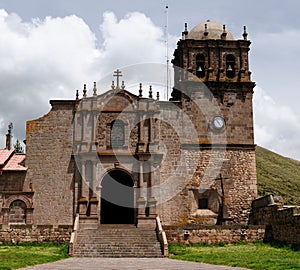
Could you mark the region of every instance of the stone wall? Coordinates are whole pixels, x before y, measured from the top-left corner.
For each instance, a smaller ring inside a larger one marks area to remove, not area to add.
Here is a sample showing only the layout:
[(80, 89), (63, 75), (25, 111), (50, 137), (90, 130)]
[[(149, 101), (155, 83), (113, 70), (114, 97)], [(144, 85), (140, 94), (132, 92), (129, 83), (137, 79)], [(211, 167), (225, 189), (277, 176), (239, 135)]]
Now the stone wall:
[[(4, 171), (0, 176), (0, 192), (10, 192), (23, 191), (23, 187), (25, 179), (26, 173), (26, 172), (21, 171), (23, 172), (13, 171), (15, 172), (9, 171)], [(27, 188), (25, 187), (24, 187), (25, 189)]]
[[(220, 172), (223, 176), (224, 200), (226, 207), (226, 216), (233, 224), (247, 224), (250, 212), (252, 200), (257, 197), (256, 177), (255, 156), (255, 152), (253, 149), (241, 148), (222, 150), (196, 150), (191, 146), (187, 146), (180, 152), (184, 156), (185, 164), (189, 169), (195, 168), (195, 172), (191, 178), (183, 181), (185, 186), (178, 186), (177, 195), (158, 207), (161, 220), (164, 225), (182, 225), (190, 223), (197, 223), (197, 219), (193, 217), (198, 208), (198, 199), (203, 197), (206, 198), (205, 190), (202, 190), (203, 187), (212, 193), (216, 194), (215, 198), (208, 197), (211, 206), (208, 208), (213, 211), (218, 215), (222, 200), (222, 195), (221, 180), (216, 180)], [(161, 178), (165, 179), (170, 176), (165, 171), (161, 171)], [(219, 173), (208, 174), (211, 169), (215, 169)], [(176, 167), (170, 163), (169, 167), (175, 171)], [(223, 163), (217, 164), (218, 157)], [(172, 160), (169, 156), (169, 164)]]
[(0, 225), (0, 244), (5, 243), (11, 243), (15, 244), (21, 242), (44, 242), (63, 243), (69, 241), (72, 231), (72, 226), (64, 225), (59, 225), (55, 226), (49, 225), (12, 225), (8, 226)]
[(195, 243), (217, 244), (224, 243), (224, 244), (237, 243), (242, 241), (247, 242), (253, 242), (262, 241), (264, 238), (265, 230), (265, 226), (246, 226), (233, 225), (229, 226), (197, 226), (179, 227), (163, 226), (167, 236), (168, 243), (186, 243), (190, 244)]
[(33, 204), (34, 209), (33, 216), (33, 224), (62, 224), (69, 225), (73, 224), (73, 186), (74, 164), (72, 157), (73, 135), (73, 121), (75, 105), (75, 101), (51, 101), (52, 109), (47, 115), (36, 120), (27, 122), (26, 131), (26, 143), (27, 147), (26, 158), (26, 166), (29, 168), (26, 176), (26, 184), (28, 187), (30, 182), (34, 191)]
[[(218, 143), (248, 145), (254, 145), (253, 112), (253, 86), (251, 83), (247, 84), (240, 83), (234, 84), (226, 84), (206, 83), (205, 87), (199, 83), (189, 81), (180, 83), (180, 89), (184, 89), (184, 93), (188, 95), (190, 99), (182, 99), (182, 110), (189, 116), (192, 121), (194, 126), (198, 133), (200, 143)], [(224, 128), (220, 130), (215, 130), (213, 123), (214, 116), (221, 116), (225, 119), (225, 124)], [(231, 88), (230, 92), (227, 88)]]
[[(94, 158), (93, 162), (96, 182), (92, 186), (101, 187), (100, 183), (106, 170), (121, 168), (129, 173), (136, 172), (133, 176), (135, 185), (140, 189), (136, 196), (136, 201), (142, 196), (146, 201), (152, 197), (158, 202), (156, 210), (164, 225), (203, 224), (193, 216), (198, 209), (199, 199), (209, 197), (209, 208), (216, 217), (222, 212), (226, 212), (226, 218), (235, 224), (247, 224), (252, 200), (257, 197), (255, 155), (255, 148), (253, 140), (252, 103), (252, 85), (243, 86), (237, 85), (228, 102), (227, 91), (223, 101), (217, 94), (213, 102), (211, 94), (194, 87), (193, 83), (184, 86), (191, 95), (191, 99), (183, 99), (180, 104), (137, 97), (123, 90), (118, 92), (110, 91), (105, 95), (91, 98), (84, 98), (78, 106), (79, 114), (75, 117), (78, 128), (74, 135), (78, 144), (76, 152), (83, 162), (91, 160), (94, 152)], [(124, 125), (125, 143), (112, 148), (110, 141), (112, 124), (118, 118)], [(221, 113), (224, 117), (226, 124), (223, 130), (215, 130), (212, 126), (213, 118)], [(94, 148), (85, 146), (94, 143), (94, 134), (98, 145), (92, 152), (87, 154), (88, 150)], [(91, 109), (98, 103), (97, 110), (101, 109), (101, 114), (96, 117)], [(221, 173), (223, 178), (224, 196), (219, 178)], [(88, 197), (86, 192), (81, 192), (79, 196)], [(210, 194), (203, 194), (206, 190)], [(223, 204), (227, 206), (221, 210)]]
[(266, 232), (265, 241), (276, 241), (288, 243), (300, 243), (300, 206), (284, 206), (279, 203), (275, 203), (271, 194), (253, 201), (252, 209), (252, 216), (251, 221), (253, 224), (257, 224), (266, 226)]
[[(170, 189), (174, 190), (174, 197), (165, 199), (165, 203), (158, 207), (161, 220), (164, 225), (180, 225), (192, 223), (200, 224), (198, 220), (193, 217), (198, 208), (198, 199), (214, 196), (214, 202), (209, 198), (209, 208), (218, 216), (222, 211), (233, 224), (247, 224), (251, 207), (251, 201), (257, 197), (257, 187), (254, 138), (253, 133), (253, 120), (252, 101), (254, 84), (250, 83), (229, 84), (225, 83), (221, 85), (212, 83), (208, 85), (210, 91), (198, 82), (194, 81), (181, 81), (177, 86), (185, 92), (180, 101), (180, 106), (177, 110), (173, 108), (164, 109), (164, 112), (168, 112), (165, 122), (161, 121), (159, 138), (163, 143), (166, 151), (165, 158), (160, 168), (160, 185), (167, 179), (172, 179)], [(216, 130), (213, 126), (213, 118), (221, 114), (225, 121), (225, 126), (220, 130)], [(221, 173), (223, 180), (224, 196), (219, 178)], [(205, 195), (206, 190), (210, 192), (211, 196)], [(226, 205), (221, 211), (222, 204)], [(227, 87), (231, 88), (230, 92)]]

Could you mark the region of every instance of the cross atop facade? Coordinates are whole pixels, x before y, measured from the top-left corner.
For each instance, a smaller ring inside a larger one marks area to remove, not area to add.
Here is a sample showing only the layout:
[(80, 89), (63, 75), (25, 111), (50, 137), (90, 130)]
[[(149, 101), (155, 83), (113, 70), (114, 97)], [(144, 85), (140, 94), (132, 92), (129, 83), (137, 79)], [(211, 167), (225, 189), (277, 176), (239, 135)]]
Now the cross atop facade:
[(112, 76), (117, 77), (117, 84), (116, 88), (119, 89), (120, 89), (120, 80), (119, 82), (121, 76), (122, 77), (123, 76), (121, 71), (118, 69), (114, 72), (114, 75)]

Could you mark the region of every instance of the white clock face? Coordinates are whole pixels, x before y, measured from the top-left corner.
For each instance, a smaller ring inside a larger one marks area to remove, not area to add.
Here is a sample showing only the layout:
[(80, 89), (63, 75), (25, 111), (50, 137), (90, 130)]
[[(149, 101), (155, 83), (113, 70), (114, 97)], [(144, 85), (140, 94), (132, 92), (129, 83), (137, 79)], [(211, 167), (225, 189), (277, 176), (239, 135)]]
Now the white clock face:
[(224, 128), (225, 124), (225, 122), (224, 118), (220, 116), (216, 116), (215, 118), (214, 116), (213, 123), (214, 128), (219, 130), (223, 128)]

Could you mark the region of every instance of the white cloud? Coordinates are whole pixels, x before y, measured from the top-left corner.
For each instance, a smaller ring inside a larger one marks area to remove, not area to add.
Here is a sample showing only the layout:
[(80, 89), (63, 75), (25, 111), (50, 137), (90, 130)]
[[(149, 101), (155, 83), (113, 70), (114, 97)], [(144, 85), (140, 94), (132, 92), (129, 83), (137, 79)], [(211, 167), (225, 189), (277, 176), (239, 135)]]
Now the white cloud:
[(257, 32), (257, 33), (253, 35), (253, 44), (251, 50), (251, 62), (253, 65), (253, 71), (254, 79), (261, 88), (272, 90), (272, 98), (276, 101), (289, 107), (292, 107), (299, 115), (300, 111), (299, 104), (300, 94), (299, 90), (300, 86), (300, 81), (296, 79), (299, 77), (300, 63), (299, 59), (300, 51), (300, 30), (292, 28), (280, 29), (274, 28), (276, 32), (268, 33)]
[(165, 58), (165, 52), (164, 35), (162, 30), (154, 25), (152, 21), (143, 14), (139, 13), (130, 13), (123, 19), (118, 22), (115, 16), (112, 12), (106, 12), (104, 15), (104, 21), (101, 27), (101, 32), (102, 30), (104, 40), (105, 60), (109, 62), (108, 64), (117, 62), (120, 65), (128, 65), (128, 63), (141, 62), (164, 62)]
[(95, 48), (95, 36), (81, 19), (75, 16), (71, 16), (63, 18), (55, 18), (47, 17), (43, 20), (36, 20), (31, 23), (24, 23), (14, 14), (10, 15), (2, 10), (1, 15), (1, 30), (2, 34), (0, 38), (1, 44), (0, 56), (5, 65), (1, 65), (1, 72), (19, 79), (26, 79), (28, 83), (33, 83), (39, 81), (44, 82), (77, 81), (78, 74), (84, 74), (88, 71), (85, 66), (89, 67), (94, 60)]
[[(75, 16), (70, 16), (63, 18), (54, 18), (48, 17), (43, 20), (35, 20), (28, 23), (22, 21), (22, 19), (15, 14), (8, 14), (5, 10), (0, 10), (0, 63), (1, 61), (0, 72), (1, 97), (0, 104), (0, 117), (4, 123), (1, 129), (1, 138), (3, 138), (7, 128), (6, 123), (13, 122), (15, 128), (13, 132), (15, 137), (21, 140), (25, 138), (25, 121), (46, 114), (49, 108), (48, 101), (52, 98), (66, 98), (75, 97), (74, 89), (82, 84), (83, 81), (97, 75), (89, 70), (97, 54), (95, 37), (83, 20)], [(3, 145), (5, 139), (1, 139), (0, 145)]]
[(15, 138), (22, 140), (25, 136), (25, 124), (26, 120), (34, 119), (46, 113), (49, 109), (48, 100), (53, 99), (75, 98), (75, 89), (82, 87), (83, 83), (87, 83), (91, 86), (93, 81), (97, 81), (116, 68), (142, 62), (165, 62), (165, 48), (163, 32), (159, 27), (155, 26), (149, 18), (140, 13), (128, 13), (125, 18), (118, 20), (112, 11), (103, 14), (103, 22), (100, 28), (104, 40), (102, 44), (98, 44), (95, 35), (81, 18), (74, 15), (61, 18), (46, 17), (45, 19), (36, 19), (26, 23), (16, 14), (8, 14), (3, 8), (0, 12), (0, 60), (1, 64), (0, 71), (1, 98), (0, 103), (0, 120), (4, 123), (0, 127), (0, 148), (5, 143), (6, 123), (13, 122), (15, 127), (14, 132)]
[[(75, 89), (81, 88), (83, 83), (88, 83), (91, 88), (93, 81), (97, 81), (117, 68), (140, 63), (154, 62), (165, 63), (165, 42), (163, 30), (152, 23), (151, 19), (140, 13), (130, 13), (120, 20), (111, 12), (104, 13), (100, 30), (104, 41), (100, 44), (95, 35), (81, 18), (74, 15), (61, 18), (47, 17), (43, 19), (36, 19), (30, 22), (25, 22), (16, 14), (9, 14), (4, 10), (0, 10), (0, 89), (1, 93), (0, 106), (0, 147), (4, 146), (8, 122), (14, 122), (13, 135), (20, 140), (25, 139), (25, 125), (26, 121), (40, 116), (48, 112), (49, 107), (48, 103), (49, 99), (75, 98)], [(298, 138), (300, 134), (299, 117), (289, 107), (279, 106), (261, 89), (257, 87), (254, 100), (255, 110), (255, 127), (256, 143), (283, 154), (299, 158), (297, 151), (300, 147)], [(174, 47), (169, 49), (171, 53), (176, 45), (177, 37), (170, 36), (169, 44)], [(99, 85), (101, 91), (108, 90)], [(126, 81), (126, 73), (123, 77)], [(298, 49), (293, 47), (293, 51)]]
[[(117, 68), (140, 63), (166, 63), (166, 56), (165, 37), (161, 28), (154, 25), (150, 18), (146, 17), (144, 14), (136, 12), (129, 13), (122, 19), (118, 21), (118, 20), (113, 12), (105, 12), (103, 16), (104, 20), (100, 27), (101, 32), (104, 40), (100, 50), (100, 54), (98, 58), (98, 64), (97, 66), (99, 74), (103, 75)], [(175, 48), (177, 37), (170, 36), (170, 42), (173, 46), (170, 50), (171, 52)]]
[(254, 98), (254, 110), (255, 132), (255, 139), (257, 144), (284, 155), (300, 160), (300, 155), (299, 151), (300, 147), (300, 143), (299, 139), (300, 135), (300, 115), (293, 112), (291, 108), (277, 104), (263, 89), (256, 86)]

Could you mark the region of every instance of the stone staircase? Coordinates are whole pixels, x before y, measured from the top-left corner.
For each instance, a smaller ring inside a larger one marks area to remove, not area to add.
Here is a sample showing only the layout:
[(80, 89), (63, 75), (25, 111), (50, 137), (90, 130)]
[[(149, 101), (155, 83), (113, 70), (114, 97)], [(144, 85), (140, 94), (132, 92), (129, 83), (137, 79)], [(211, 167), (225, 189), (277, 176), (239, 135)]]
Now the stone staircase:
[(83, 226), (79, 229), (76, 240), (74, 244), (74, 256), (77, 257), (163, 257), (160, 242), (158, 241), (156, 231), (153, 229), (137, 228), (133, 225), (100, 225), (96, 228), (88, 228)]

